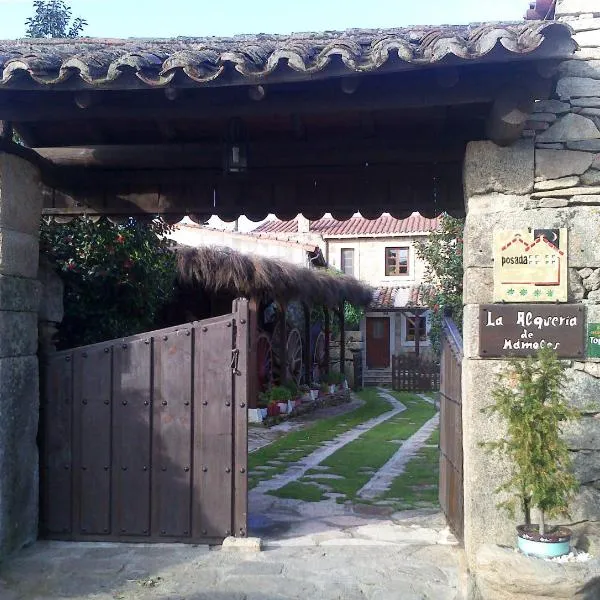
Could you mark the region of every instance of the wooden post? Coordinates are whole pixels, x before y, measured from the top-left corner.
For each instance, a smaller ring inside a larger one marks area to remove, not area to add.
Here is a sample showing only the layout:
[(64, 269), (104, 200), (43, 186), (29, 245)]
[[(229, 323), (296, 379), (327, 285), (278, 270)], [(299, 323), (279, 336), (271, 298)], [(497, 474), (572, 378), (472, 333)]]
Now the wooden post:
[(344, 303), (342, 302), (339, 307), (340, 329), (340, 373), (345, 375), (345, 332), (344, 309)]
[(416, 357), (419, 357), (420, 353), (420, 311), (414, 311), (415, 319), (415, 353)]
[(280, 313), (278, 317), (280, 328), (280, 332), (279, 339), (273, 341), (278, 347), (278, 354), (280, 362), (280, 380), (279, 384), (282, 385), (287, 382), (287, 340), (286, 317), (286, 304), (282, 302), (279, 302)]
[(310, 334), (311, 330), (310, 315), (310, 310), (307, 304), (302, 303), (302, 307), (304, 316), (304, 333), (303, 356), (303, 360), (305, 367), (305, 379), (304, 383), (310, 385), (312, 382), (312, 368)]
[(328, 306), (324, 306), (324, 323), (325, 345), (325, 353), (326, 373), (328, 374), (330, 370), (330, 337), (331, 333), (330, 314)]
[(257, 408), (257, 403), (259, 390), (258, 381), (258, 363), (257, 350), (258, 328), (258, 308), (259, 304), (257, 298), (250, 298), (248, 305), (249, 346), (250, 350), (248, 357), (248, 365), (249, 377), (248, 384), (249, 388), (248, 395), (248, 404), (249, 408)]

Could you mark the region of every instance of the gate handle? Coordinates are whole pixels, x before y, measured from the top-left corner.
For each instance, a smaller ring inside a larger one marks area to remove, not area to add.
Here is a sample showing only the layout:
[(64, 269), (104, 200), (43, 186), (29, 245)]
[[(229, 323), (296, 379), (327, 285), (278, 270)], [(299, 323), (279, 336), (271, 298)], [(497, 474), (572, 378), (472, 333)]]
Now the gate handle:
[(240, 353), (239, 349), (233, 349), (232, 351), (231, 366), (230, 364), (233, 374), (236, 375), (240, 374), (238, 368), (239, 355)]

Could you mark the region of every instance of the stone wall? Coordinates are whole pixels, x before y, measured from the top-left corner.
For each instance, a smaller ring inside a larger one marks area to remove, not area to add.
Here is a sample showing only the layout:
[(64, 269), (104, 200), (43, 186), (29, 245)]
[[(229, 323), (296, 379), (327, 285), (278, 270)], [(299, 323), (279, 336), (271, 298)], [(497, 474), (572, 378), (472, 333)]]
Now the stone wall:
[(36, 443), (39, 408), (38, 360), (36, 355), (38, 345), (37, 316), (41, 285), (37, 282), (38, 262), (38, 242), (41, 202), (37, 170), (21, 159), (0, 153), (0, 558), (36, 539), (38, 512), (38, 451)]
[[(522, 520), (520, 514), (512, 521), (495, 506), (500, 498), (492, 492), (507, 475), (506, 463), (484, 453), (478, 443), (503, 436), (503, 425), (496, 419), (481, 413), (481, 409), (491, 402), (490, 383), (507, 364), (501, 360), (481, 360), (478, 355), (478, 304), (492, 302), (492, 237), (494, 229), (568, 227), (569, 301), (586, 304), (587, 322), (600, 322), (600, 3), (596, 0), (558, 0), (557, 17), (569, 20), (580, 48), (574, 58), (563, 62), (557, 72), (555, 91), (551, 99), (538, 102), (521, 140), (511, 147), (501, 149), (490, 142), (473, 142), (467, 149), (464, 178), (467, 210), (464, 265), (465, 269), (465, 359), (463, 367), (463, 404), (465, 489), (465, 546), (470, 564), (478, 550), (485, 542), (515, 545), (514, 525)], [(600, 362), (594, 358), (570, 363), (569, 394), (573, 403), (583, 411), (584, 417), (565, 431), (582, 487), (572, 506), (572, 522), (600, 520)]]

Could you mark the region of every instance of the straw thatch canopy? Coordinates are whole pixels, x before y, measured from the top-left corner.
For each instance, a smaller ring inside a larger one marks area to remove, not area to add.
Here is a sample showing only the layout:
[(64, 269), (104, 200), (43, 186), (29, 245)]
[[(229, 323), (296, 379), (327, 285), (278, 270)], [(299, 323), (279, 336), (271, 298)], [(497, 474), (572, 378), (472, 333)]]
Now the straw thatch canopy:
[(326, 305), (334, 308), (344, 301), (361, 306), (367, 306), (372, 299), (372, 289), (350, 276), (334, 274), (324, 270), (304, 268), (282, 261), (254, 255), (243, 254), (227, 247), (204, 247), (192, 248), (180, 246), (177, 250), (177, 275), (179, 285), (187, 287), (197, 287), (211, 294), (228, 294), (234, 296), (263, 299), (267, 298), (281, 302), (302, 301), (309, 305)]

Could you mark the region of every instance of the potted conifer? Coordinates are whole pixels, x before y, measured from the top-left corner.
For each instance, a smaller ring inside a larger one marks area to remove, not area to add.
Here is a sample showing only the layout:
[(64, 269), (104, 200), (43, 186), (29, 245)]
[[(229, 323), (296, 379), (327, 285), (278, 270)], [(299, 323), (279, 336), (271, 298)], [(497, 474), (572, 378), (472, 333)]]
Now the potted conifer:
[[(498, 376), (498, 380), (492, 391), (494, 404), (482, 410), (502, 416), (507, 421), (507, 435), (504, 439), (483, 444), (489, 449), (508, 457), (512, 463), (512, 477), (495, 491), (511, 493), (512, 497), (498, 505), (513, 514), (518, 503), (521, 507), (525, 516), (525, 523), (517, 527), (519, 549), (526, 554), (542, 557), (553, 557), (569, 554), (571, 531), (565, 527), (548, 525), (545, 520), (568, 515), (568, 503), (577, 488), (577, 481), (573, 473), (572, 464), (567, 445), (560, 435), (564, 423), (579, 416), (579, 412), (569, 405), (564, 393), (566, 378), (565, 368), (552, 350), (546, 348), (539, 351), (536, 356), (513, 360), (508, 368)], [(539, 516), (539, 524), (531, 524), (531, 509), (537, 509)]]

